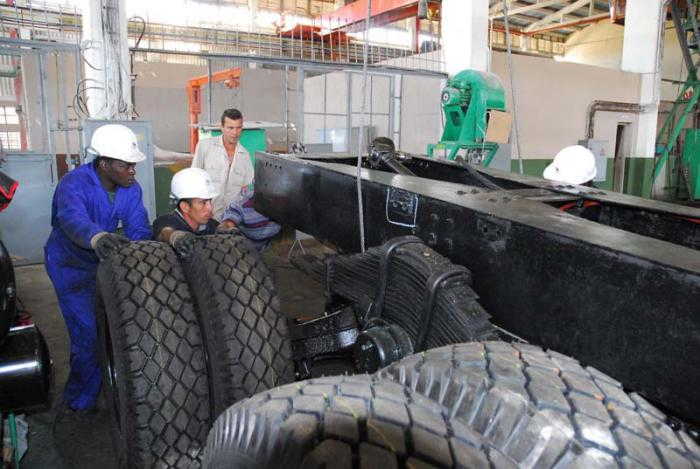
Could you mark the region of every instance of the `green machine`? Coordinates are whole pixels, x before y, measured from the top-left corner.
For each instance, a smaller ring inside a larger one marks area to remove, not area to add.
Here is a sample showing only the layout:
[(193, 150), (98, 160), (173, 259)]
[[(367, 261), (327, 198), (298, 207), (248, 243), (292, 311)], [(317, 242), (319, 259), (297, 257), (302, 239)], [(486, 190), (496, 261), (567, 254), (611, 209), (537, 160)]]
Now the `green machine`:
[(690, 200), (700, 200), (700, 129), (686, 129), (685, 134), (680, 171), (686, 183)]
[(486, 141), (488, 114), (491, 110), (502, 111), (506, 110), (504, 89), (497, 77), (493, 74), (472, 70), (464, 70), (448, 80), (447, 85), (442, 92), (441, 99), (445, 120), (443, 133), (439, 143), (428, 145), (427, 154), (431, 157), (442, 156), (449, 160), (454, 160), (460, 156), (460, 150), (464, 150), (467, 162), (489, 166), (498, 149), (498, 144)]

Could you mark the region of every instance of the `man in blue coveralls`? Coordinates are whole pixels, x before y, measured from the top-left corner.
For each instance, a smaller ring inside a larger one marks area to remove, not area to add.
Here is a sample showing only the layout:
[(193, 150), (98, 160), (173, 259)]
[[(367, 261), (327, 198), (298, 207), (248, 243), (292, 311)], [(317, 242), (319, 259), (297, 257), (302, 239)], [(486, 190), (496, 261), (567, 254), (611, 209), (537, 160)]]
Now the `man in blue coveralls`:
[(135, 180), (135, 164), (146, 158), (138, 148), (136, 136), (127, 126), (109, 123), (96, 129), (86, 152), (94, 155), (94, 161), (69, 172), (57, 186), (52, 203), (52, 231), (45, 247), (45, 265), (55, 289), (70, 337), (70, 374), (64, 390), (64, 409), (82, 413), (94, 410), (101, 386), (101, 375), (97, 355), (97, 337), (95, 311), (96, 272), (99, 260), (109, 257), (116, 249), (132, 240), (144, 240), (152, 237), (147, 214), (142, 199), (142, 189)]

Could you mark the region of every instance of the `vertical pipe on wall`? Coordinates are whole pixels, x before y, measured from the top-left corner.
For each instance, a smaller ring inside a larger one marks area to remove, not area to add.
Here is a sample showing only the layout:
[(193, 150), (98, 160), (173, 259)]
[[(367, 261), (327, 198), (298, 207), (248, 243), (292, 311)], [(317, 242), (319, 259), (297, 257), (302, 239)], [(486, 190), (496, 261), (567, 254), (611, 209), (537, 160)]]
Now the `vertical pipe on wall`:
[(346, 96), (346, 147), (345, 151), (349, 153), (351, 152), (351, 145), (350, 145), (352, 130), (352, 84), (353, 72), (345, 72)]
[(47, 52), (42, 51), (37, 54), (40, 84), (40, 94), (41, 106), (45, 130), (45, 151), (50, 154), (54, 153), (53, 139), (51, 121), (48, 102), (47, 81), (48, 80), (46, 66), (47, 68)]
[(207, 67), (208, 79), (207, 83), (208, 101), (207, 121), (208, 125), (212, 126), (212, 118), (213, 94), (212, 71), (212, 67), (211, 58), (207, 58)]
[(327, 104), (328, 96), (327, 89), (328, 91), (327, 85), (327, 81), (328, 73), (324, 73), (323, 76), (323, 112), (322, 110), (323, 116), (323, 143), (327, 143), (328, 136), (327, 121)]
[(284, 81), (284, 94), (283, 98), (284, 102), (283, 113), (283, 119), (285, 131), (285, 136), (286, 152), (290, 151), (289, 150), (289, 66), (285, 64)]
[[(387, 78), (389, 78), (388, 109), (386, 136), (394, 140), (396, 146), (397, 145), (399, 144), (393, 138), (394, 126), (394, 92), (395, 94), (394, 85), (394, 76), (392, 75)], [(401, 148), (397, 146), (396, 148)]]
[(57, 112), (61, 113), (63, 120), (62, 126), (57, 126), (63, 133), (65, 149), (64, 149), (66, 164), (70, 170), (75, 168), (75, 162), (71, 156), (69, 141), (69, 127), (67, 111), (67, 106), (64, 99), (65, 84), (63, 78), (62, 63), (59, 59), (60, 52), (56, 51), (55, 54), (56, 79), (57, 95)]
[(305, 104), (304, 89), (305, 69), (302, 67), (297, 67), (297, 96), (298, 120), (297, 139), (298, 143), (305, 143), (305, 133), (304, 110)]
[[(79, 85), (82, 79), (82, 73), (80, 49), (76, 49), (74, 55), (75, 77), (75, 84), (76, 94)], [(84, 155), (82, 149), (84, 148), (83, 143), (83, 138), (81, 126), (79, 125), (76, 131), (78, 138), (78, 158), (77, 165), (83, 164), (84, 160)], [(80, 117), (77, 110), (73, 109), (75, 113), (78, 118)]]
[(395, 75), (393, 79), (393, 101), (392, 99), (393, 138), (395, 142), (396, 148), (401, 148), (402, 144), (402, 134), (401, 130), (402, 112), (403, 84), (403, 75)]

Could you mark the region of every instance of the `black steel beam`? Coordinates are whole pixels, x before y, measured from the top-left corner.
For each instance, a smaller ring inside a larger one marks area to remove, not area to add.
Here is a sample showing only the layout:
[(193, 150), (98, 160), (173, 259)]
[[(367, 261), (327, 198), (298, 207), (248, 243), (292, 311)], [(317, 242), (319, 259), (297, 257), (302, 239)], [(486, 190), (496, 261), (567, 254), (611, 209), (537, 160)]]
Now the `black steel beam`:
[[(560, 206), (566, 202), (577, 201), (592, 201), (600, 204), (601, 208), (597, 222), (617, 228), (700, 250), (700, 209), (674, 204), (650, 200), (591, 187), (567, 185), (529, 176), (489, 169), (471, 167), (467, 168), (457, 163), (453, 162), (416, 156), (412, 156), (401, 163), (417, 176), (440, 181), (459, 183), (470, 187), (463, 189), (472, 195), (484, 191), (493, 191), (492, 187), (496, 185), (516, 196), (549, 203), (553, 206)], [(307, 155), (303, 158), (311, 161), (332, 162), (355, 165), (356, 159), (347, 156), (325, 155)], [(390, 168), (380, 166), (380, 169), (391, 172)], [(475, 177), (476, 170), (479, 176)]]
[[(363, 174), (364, 220), (368, 247), (378, 245), (392, 237), (413, 234), (456, 263), (468, 267), (474, 274), (475, 289), (496, 324), (534, 343), (566, 353), (617, 378), (628, 387), (665, 406), (684, 418), (697, 421), (700, 413), (700, 251), (599, 224), (564, 213), (541, 202), (531, 200), (503, 191), (469, 191), (468, 186), (364, 169)], [(257, 153), (255, 202), (257, 209), (279, 221), (334, 244), (343, 251), (354, 252), (360, 250), (354, 167)]]

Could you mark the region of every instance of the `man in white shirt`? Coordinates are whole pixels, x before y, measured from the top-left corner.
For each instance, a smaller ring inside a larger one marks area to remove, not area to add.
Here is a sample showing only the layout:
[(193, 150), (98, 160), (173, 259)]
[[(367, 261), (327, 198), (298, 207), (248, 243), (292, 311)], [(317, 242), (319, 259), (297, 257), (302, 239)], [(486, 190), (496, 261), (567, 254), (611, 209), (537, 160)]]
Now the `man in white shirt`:
[(213, 218), (220, 220), (224, 212), (230, 203), (240, 197), (242, 189), (253, 183), (254, 177), (254, 170), (249, 154), (239, 141), (243, 128), (243, 115), (238, 109), (228, 109), (223, 112), (221, 119), (222, 136), (199, 140), (191, 167), (204, 169), (211, 177), (219, 195), (212, 200), (213, 212)]

